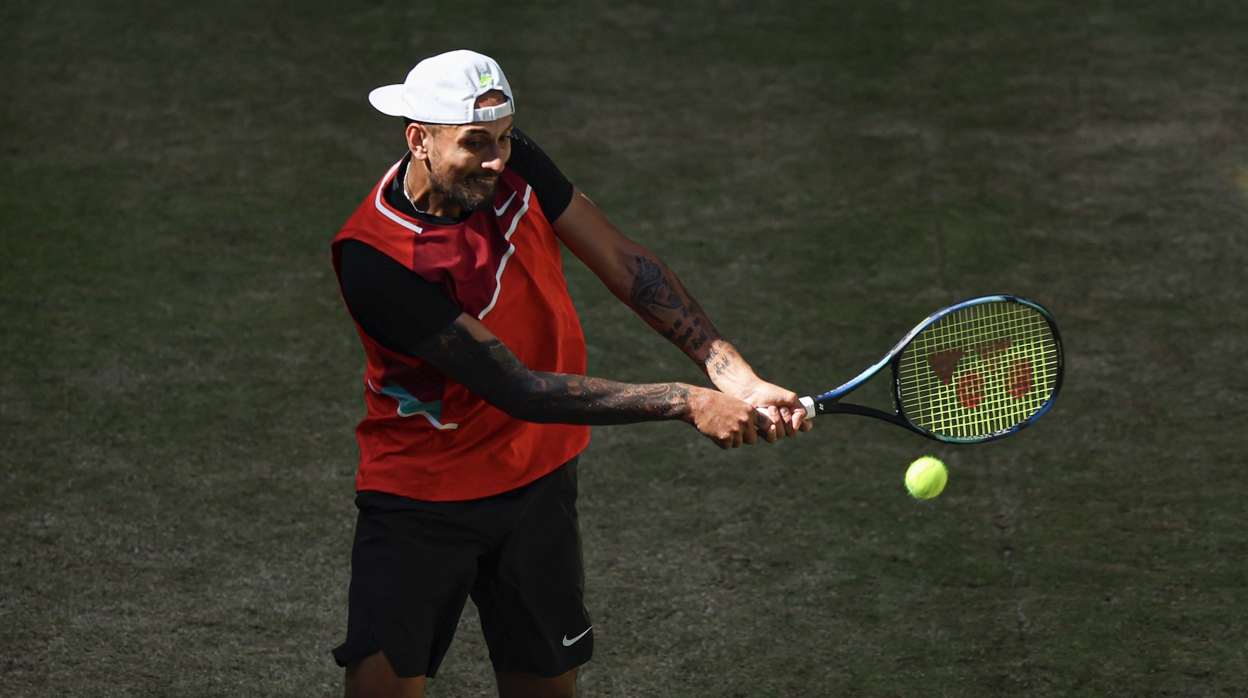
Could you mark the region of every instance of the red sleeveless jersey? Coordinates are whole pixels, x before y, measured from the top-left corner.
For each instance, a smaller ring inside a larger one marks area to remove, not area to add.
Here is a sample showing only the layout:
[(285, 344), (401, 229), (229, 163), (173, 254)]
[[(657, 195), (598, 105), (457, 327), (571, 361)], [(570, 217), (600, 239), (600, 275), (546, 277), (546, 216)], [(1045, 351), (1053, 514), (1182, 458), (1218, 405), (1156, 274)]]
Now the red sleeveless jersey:
[[(339, 269), (341, 241), (351, 239), (367, 243), (436, 285), (464, 312), (478, 318), (530, 369), (584, 375), (586, 364), (585, 340), (563, 276), (560, 245), (530, 186), (509, 167), (500, 175), (493, 210), (476, 212), (459, 224), (439, 225), (405, 216), (387, 203), (382, 192), (401, 167), (402, 160), (390, 169), (337, 235), (332, 246), (335, 271)], [(361, 456), (356, 489), (380, 491), (426, 501), (450, 501), (481, 498), (513, 489), (545, 475), (582, 451), (589, 443), (589, 427), (525, 422), (508, 416), (421, 360), (388, 351), (356, 325), (366, 353), (365, 392), (367, 413), (356, 429)]]

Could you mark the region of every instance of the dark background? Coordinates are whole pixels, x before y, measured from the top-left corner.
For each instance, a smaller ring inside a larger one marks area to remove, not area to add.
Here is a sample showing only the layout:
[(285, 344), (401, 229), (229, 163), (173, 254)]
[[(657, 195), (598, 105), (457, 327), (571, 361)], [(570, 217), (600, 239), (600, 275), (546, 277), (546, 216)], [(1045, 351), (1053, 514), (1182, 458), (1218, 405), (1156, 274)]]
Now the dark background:
[[(586, 696), (1231, 696), (1248, 694), (1244, 459), (1248, 168), (1248, 8), (1219, 0), (715, 2), (235, 2), (23, 2), (0, 6), (0, 695), (11, 696), (338, 696), (342, 676), (327, 652), (344, 634), (362, 355), (329, 267), (328, 241), (402, 148), (401, 127), (366, 104), (371, 87), (399, 81), (420, 57), (463, 46), (497, 57), (517, 93), (518, 122), (624, 231), (666, 259), (762, 376), (808, 394), (856, 375), (929, 311), (976, 294), (1013, 292), (1050, 306), (1068, 342), (1067, 387), (1051, 414), (1021, 435), (979, 447), (946, 447), (868, 419), (829, 418), (799, 440), (723, 453), (682, 423), (601, 428), (581, 464), (581, 513), (597, 656), (581, 673)], [(590, 373), (633, 381), (706, 379), (569, 258), (568, 277), (590, 341)], [(492, 695), (494, 685), (471, 606), (431, 696)], [(916, 503), (901, 487), (906, 464), (927, 452), (946, 459), (952, 479), (940, 499)]]

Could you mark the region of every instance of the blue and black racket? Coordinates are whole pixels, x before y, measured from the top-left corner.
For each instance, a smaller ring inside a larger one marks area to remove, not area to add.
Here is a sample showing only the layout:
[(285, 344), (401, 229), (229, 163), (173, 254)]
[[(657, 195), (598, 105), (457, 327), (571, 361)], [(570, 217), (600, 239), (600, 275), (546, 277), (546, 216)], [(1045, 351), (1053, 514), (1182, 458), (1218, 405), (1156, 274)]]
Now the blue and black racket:
[[(838, 413), (863, 415), (887, 421), (941, 442), (980, 443), (1008, 436), (1035, 422), (1050, 409), (1061, 388), (1063, 373), (1063, 351), (1058, 329), (1050, 313), (1039, 304), (1007, 294), (970, 299), (936, 312), (910, 331), (884, 358), (842, 386), (815, 397), (800, 398), (810, 416)], [(845, 397), (887, 366), (892, 369), (893, 412), (840, 401)]]

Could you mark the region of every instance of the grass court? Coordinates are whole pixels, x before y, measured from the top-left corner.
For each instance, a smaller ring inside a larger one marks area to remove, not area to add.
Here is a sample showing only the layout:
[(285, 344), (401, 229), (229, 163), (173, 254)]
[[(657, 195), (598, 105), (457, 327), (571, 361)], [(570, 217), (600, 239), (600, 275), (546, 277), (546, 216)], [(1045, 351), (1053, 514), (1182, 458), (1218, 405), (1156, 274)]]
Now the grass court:
[[(927, 312), (972, 296), (1006, 291), (1051, 308), (1067, 342), (1066, 388), (1050, 415), (1018, 436), (978, 447), (946, 447), (872, 420), (828, 417), (800, 440), (723, 453), (683, 423), (599, 428), (581, 464), (581, 514), (597, 655), (581, 674), (584, 696), (1034, 696), (1106, 698), (1248, 695), (1248, 542), (1243, 453), (1248, 391), (1248, 5), (1227, 0), (692, 2), (145, 2), (40, 0), (0, 6), (0, 695), (9, 696), (339, 696), (342, 679), (328, 652), (344, 635), (362, 354), (332, 277), (328, 241), (402, 149), (401, 127), (367, 105), (370, 88), (401, 80), (417, 58), (465, 46), (497, 57), (517, 93), (518, 122), (623, 231), (664, 257), (761, 376), (805, 394), (834, 387), (874, 361)], [(567, 275), (587, 332), (591, 373), (624, 381), (706, 380), (569, 257)], [(471, 606), (430, 696), (492, 696), (493, 681)], [(901, 486), (906, 464), (926, 452), (944, 458), (952, 473), (943, 496), (913, 502)]]

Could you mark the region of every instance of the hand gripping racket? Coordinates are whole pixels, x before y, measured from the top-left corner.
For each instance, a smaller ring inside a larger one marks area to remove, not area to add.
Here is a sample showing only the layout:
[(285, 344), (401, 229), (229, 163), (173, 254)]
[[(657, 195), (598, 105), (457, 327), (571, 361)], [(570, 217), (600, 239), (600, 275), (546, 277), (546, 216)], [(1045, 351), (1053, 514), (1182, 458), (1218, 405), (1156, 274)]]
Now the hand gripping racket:
[[(908, 333), (885, 357), (842, 386), (817, 396), (799, 398), (810, 417), (838, 412), (878, 418), (942, 442), (979, 443), (1008, 436), (1038, 420), (1052, 405), (1062, 385), (1063, 351), (1057, 327), (1048, 310), (1033, 302), (1005, 294), (971, 299), (936, 312)], [(893, 412), (840, 401), (884, 368), (892, 368)]]

